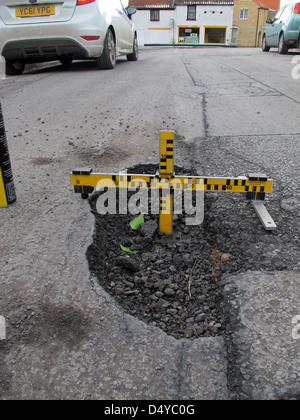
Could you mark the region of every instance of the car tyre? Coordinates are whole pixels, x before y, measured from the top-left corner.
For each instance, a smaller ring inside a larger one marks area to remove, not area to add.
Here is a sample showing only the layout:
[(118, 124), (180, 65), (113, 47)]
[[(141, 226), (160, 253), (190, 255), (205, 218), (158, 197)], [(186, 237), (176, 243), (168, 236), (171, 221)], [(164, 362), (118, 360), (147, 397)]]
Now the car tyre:
[(262, 50), (264, 52), (268, 52), (270, 51), (270, 47), (267, 46), (266, 36), (263, 37)]
[(279, 44), (278, 48), (279, 54), (283, 55), (287, 54), (289, 49), (287, 44), (285, 42), (283, 33), (282, 33), (279, 40)]
[(25, 66), (26, 65), (22, 62), (17, 60), (7, 60), (6, 63), (6, 74), (9, 75), (15, 76), (16, 75), (20, 75), (24, 72)]
[(116, 48), (115, 39), (113, 34), (110, 28), (107, 32), (106, 37), (104, 43), (104, 49), (102, 55), (97, 60), (99, 68), (105, 70), (114, 69), (116, 65)]
[(127, 56), (127, 60), (130, 61), (137, 61), (138, 59), (138, 44), (137, 37), (135, 34), (133, 46), (133, 50), (132, 54), (128, 54)]

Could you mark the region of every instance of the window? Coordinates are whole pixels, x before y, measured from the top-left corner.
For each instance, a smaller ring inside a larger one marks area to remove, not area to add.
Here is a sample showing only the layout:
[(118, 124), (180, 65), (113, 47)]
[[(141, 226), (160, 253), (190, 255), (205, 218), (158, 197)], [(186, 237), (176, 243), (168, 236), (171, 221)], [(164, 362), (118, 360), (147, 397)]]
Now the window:
[(225, 45), (226, 41), (227, 27), (205, 27), (205, 44), (221, 44)]
[(179, 27), (179, 44), (185, 44), (183, 43), (192, 44), (199, 44), (200, 38), (200, 28), (198, 27), (191, 27), (193, 28), (185, 27)]
[(249, 10), (247, 9), (240, 9), (240, 19), (243, 20), (247, 20), (249, 16)]
[(150, 10), (150, 21), (160, 21), (160, 11), (155, 9), (154, 10)]
[(283, 11), (281, 17), (280, 15), (280, 20), (281, 20), (287, 24), (290, 17), (292, 17), (291, 10), (290, 6), (287, 6)]
[(274, 21), (279, 20), (284, 10), (284, 8), (283, 8), (279, 10), (274, 19)]
[(196, 7), (198, 6), (194, 5), (189, 5), (191, 6), (186, 6), (188, 7), (187, 12), (187, 20), (196, 20)]

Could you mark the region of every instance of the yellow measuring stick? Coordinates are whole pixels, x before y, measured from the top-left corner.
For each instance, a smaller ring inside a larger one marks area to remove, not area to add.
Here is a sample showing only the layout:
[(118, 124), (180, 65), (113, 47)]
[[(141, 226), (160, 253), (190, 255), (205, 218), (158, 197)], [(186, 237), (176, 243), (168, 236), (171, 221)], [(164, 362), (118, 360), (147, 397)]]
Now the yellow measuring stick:
[(266, 193), (272, 193), (273, 180), (267, 178), (266, 175), (258, 174), (249, 174), (248, 176), (234, 177), (176, 176), (174, 172), (174, 133), (170, 131), (160, 131), (160, 161), (159, 172), (153, 175), (139, 174), (115, 174), (93, 173), (91, 168), (78, 168), (72, 171), (71, 176), (71, 183), (75, 188), (75, 192), (81, 193), (83, 198), (87, 198), (92, 193), (94, 188), (101, 185), (102, 186), (121, 188), (139, 188), (160, 189), (160, 232), (168, 234), (172, 234), (173, 216), (173, 193), (175, 189), (186, 190), (219, 191), (228, 192), (236, 192), (247, 193), (247, 198), (251, 200), (258, 201), (264, 200)]

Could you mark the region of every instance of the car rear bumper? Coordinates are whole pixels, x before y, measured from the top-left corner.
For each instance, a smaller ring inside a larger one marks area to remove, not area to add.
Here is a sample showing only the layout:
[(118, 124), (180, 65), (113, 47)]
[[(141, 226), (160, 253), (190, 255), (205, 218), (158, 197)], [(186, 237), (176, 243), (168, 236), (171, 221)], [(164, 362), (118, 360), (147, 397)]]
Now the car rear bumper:
[[(100, 14), (92, 8), (87, 7), (84, 9), (76, 10), (71, 20), (65, 22), (41, 23), (18, 25), (6, 25), (0, 20), (0, 55), (2, 55), (7, 59), (21, 59), (26, 61), (59, 59), (59, 57), (66, 56), (76, 59), (98, 57), (102, 56), (104, 39), (106, 34), (105, 25)], [(96, 36), (100, 38), (96, 40), (88, 41), (81, 37)]]
[(294, 45), (296, 46), (298, 42), (299, 38), (299, 31), (293, 31), (289, 30), (291, 31), (286, 31), (284, 35), (285, 36), (285, 40), (288, 45)]
[(79, 58), (83, 59), (89, 57), (89, 52), (81, 45), (75, 41), (67, 38), (63, 39), (50, 38), (48, 39), (25, 40), (13, 41), (6, 43), (3, 49), (2, 54), (6, 60), (23, 60), (27, 62), (39, 60), (50, 60), (62, 57)]

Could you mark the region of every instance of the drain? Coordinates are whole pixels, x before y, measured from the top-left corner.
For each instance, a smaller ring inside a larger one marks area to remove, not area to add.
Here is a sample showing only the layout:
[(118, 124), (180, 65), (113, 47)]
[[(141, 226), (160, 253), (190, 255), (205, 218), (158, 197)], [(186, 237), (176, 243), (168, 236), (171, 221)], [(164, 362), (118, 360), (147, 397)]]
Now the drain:
[[(243, 197), (226, 197), (220, 193), (205, 193), (205, 220), (201, 226), (186, 226), (184, 214), (175, 216), (172, 236), (161, 235), (158, 231), (158, 215), (145, 215), (146, 226), (152, 226), (146, 237), (142, 230), (134, 231), (129, 227), (134, 215), (99, 215), (96, 210), (98, 194), (94, 193), (90, 199), (90, 205), (95, 217), (95, 230), (92, 244), (88, 249), (87, 254), (90, 270), (97, 278), (100, 284), (119, 304), (124, 310), (148, 324), (159, 328), (177, 339), (184, 338), (214, 337), (224, 334), (225, 329), (221, 307), (223, 297), (220, 282), (221, 276), (226, 273), (244, 272), (248, 270), (260, 270), (287, 269), (294, 264), (292, 254), (288, 250), (283, 236), (267, 232), (258, 224), (250, 206)], [(129, 169), (129, 173), (155, 173), (157, 169), (156, 165), (139, 165)], [(188, 175), (190, 171), (175, 167), (175, 172)], [(293, 242), (289, 241), (289, 248), (293, 247)], [(136, 251), (136, 254), (124, 250)]]

